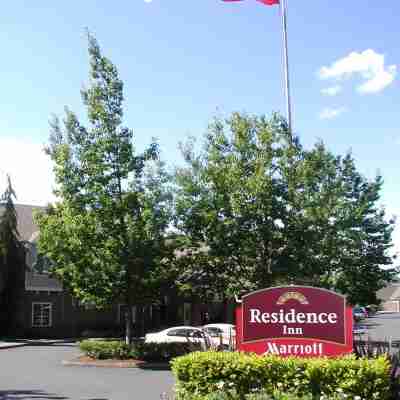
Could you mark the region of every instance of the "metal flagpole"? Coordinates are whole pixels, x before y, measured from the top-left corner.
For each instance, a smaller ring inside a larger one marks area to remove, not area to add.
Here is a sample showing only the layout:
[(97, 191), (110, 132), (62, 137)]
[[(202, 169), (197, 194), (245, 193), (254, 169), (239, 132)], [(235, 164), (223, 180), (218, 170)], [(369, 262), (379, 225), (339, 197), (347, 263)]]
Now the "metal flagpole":
[(282, 20), (283, 40), (283, 54), (284, 74), (285, 92), (287, 117), (289, 132), (292, 136), (292, 128), (293, 130), (292, 119), (291, 101), (290, 90), (289, 67), (288, 53), (287, 30), (287, 9), (286, 0), (280, 0), (280, 4)]

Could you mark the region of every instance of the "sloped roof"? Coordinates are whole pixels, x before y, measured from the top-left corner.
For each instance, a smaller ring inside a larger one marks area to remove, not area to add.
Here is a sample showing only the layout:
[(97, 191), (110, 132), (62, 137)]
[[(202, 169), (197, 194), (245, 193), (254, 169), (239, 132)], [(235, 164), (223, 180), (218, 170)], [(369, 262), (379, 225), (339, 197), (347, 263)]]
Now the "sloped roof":
[[(39, 235), (39, 231), (37, 226), (34, 221), (33, 215), (35, 210), (44, 210), (46, 207), (19, 204), (15, 204), (15, 208), (17, 213), (17, 227), (21, 240), (33, 243), (36, 241)], [(25, 286), (26, 290), (39, 291), (62, 291), (63, 289), (61, 282), (57, 279), (53, 278), (46, 274), (39, 274), (31, 270), (28, 270), (25, 275)], [(33, 246), (30, 250), (33, 254), (37, 253), (34, 251), (35, 243)], [(0, 205), (0, 215), (4, 206)]]
[(62, 291), (63, 287), (61, 283), (58, 279), (49, 277), (47, 274), (41, 274), (35, 273), (31, 271), (27, 271), (25, 275), (25, 286), (26, 290), (33, 291)]
[(380, 289), (377, 293), (377, 298), (383, 301), (398, 300), (400, 300), (400, 283), (392, 283), (394, 284), (390, 284), (384, 288)]
[[(17, 223), (18, 223), (17, 227), (21, 240), (26, 241), (35, 241), (38, 235), (38, 227), (34, 222), (33, 215), (35, 210), (44, 210), (46, 207), (19, 204), (15, 204), (15, 208), (17, 213)], [(0, 205), (0, 215), (2, 211), (3, 205)]]

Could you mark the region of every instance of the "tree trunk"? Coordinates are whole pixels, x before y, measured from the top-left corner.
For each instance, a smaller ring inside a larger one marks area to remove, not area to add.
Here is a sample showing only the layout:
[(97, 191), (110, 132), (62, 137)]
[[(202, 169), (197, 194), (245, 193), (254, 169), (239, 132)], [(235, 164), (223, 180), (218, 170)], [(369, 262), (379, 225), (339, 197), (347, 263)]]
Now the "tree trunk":
[(230, 322), (230, 318), (228, 318), (228, 300), (226, 296), (224, 294), (222, 301), (222, 322)]
[(141, 305), (137, 305), (136, 316), (136, 324), (135, 335), (138, 337), (140, 337), (144, 335), (144, 313), (143, 306)]
[(125, 314), (125, 342), (128, 346), (129, 345), (131, 344), (132, 330), (132, 307), (129, 303), (127, 306), (127, 308)]

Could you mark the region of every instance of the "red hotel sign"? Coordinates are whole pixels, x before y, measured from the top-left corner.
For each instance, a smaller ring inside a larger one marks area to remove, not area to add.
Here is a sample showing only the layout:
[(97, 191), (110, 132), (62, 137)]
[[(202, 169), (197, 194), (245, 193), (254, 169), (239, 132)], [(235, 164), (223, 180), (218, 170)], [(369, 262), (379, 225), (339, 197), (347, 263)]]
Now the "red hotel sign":
[(347, 305), (344, 297), (329, 290), (303, 286), (289, 286), (265, 289), (251, 293), (243, 297), (242, 305), (237, 308), (237, 346), (239, 350), (253, 352), (260, 354), (270, 354), (289, 355), (305, 357), (322, 356), (335, 356), (352, 352), (352, 310)]

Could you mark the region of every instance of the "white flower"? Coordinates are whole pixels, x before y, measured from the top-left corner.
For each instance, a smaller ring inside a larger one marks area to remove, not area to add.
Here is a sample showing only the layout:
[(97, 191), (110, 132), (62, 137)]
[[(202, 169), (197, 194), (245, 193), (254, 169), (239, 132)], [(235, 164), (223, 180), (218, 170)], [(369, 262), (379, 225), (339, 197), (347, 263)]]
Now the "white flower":
[(221, 390), (221, 388), (222, 390), (225, 384), (224, 381), (221, 381), (216, 384), (217, 388)]

